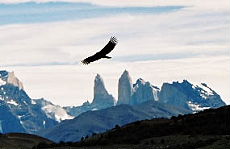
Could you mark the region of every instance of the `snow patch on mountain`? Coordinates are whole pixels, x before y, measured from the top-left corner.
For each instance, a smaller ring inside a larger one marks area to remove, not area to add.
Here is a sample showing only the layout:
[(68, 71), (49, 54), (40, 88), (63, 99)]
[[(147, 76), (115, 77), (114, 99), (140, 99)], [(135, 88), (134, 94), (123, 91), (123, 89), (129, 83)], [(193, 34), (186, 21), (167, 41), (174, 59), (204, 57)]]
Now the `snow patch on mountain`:
[(30, 98), (24, 90), (22, 82), (15, 76), (14, 72), (8, 72), (4, 70), (0, 70), (0, 79), (1, 83), (0, 86), (0, 120), (5, 123), (2, 123), (3, 127), (3, 133), (14, 132), (18, 132), (35, 133), (40, 130), (46, 128), (50, 128), (54, 126), (62, 120), (72, 118), (72, 116), (68, 115), (66, 111), (62, 107), (54, 105), (46, 100), (34, 100)]
[(188, 80), (183, 80), (183, 82), (173, 82), (172, 84), (168, 83), (164, 83), (161, 89), (159, 96), (160, 102), (162, 102), (166, 104), (170, 104), (175, 106), (179, 106), (185, 108), (190, 109), (196, 112), (209, 108), (217, 108), (226, 105), (222, 100), (220, 96), (214, 91), (204, 83), (201, 83), (201, 85), (194, 85), (187, 81)]
[(33, 100), (35, 99), (32, 99), (31, 101), (31, 105), (32, 103), (33, 105), (37, 103)]
[(46, 113), (47, 117), (52, 118), (50, 119), (55, 119), (56, 121), (61, 122), (63, 120), (70, 119), (74, 118), (72, 116), (68, 115), (66, 111), (61, 107), (53, 105), (49, 104), (51, 105), (47, 105), (43, 107), (42, 106), (42, 110)]
[(190, 108), (194, 113), (202, 111), (208, 109), (212, 108), (210, 107), (203, 107), (200, 105), (196, 103), (191, 103), (193, 102), (189, 101), (187, 102)]
[(200, 96), (205, 99), (206, 99), (210, 96), (211, 96), (215, 95), (215, 91), (214, 91), (209, 87), (206, 85), (208, 84), (202, 83), (197, 85), (192, 85), (192, 87), (194, 90), (198, 90), (200, 92)]
[(12, 104), (13, 105), (18, 106), (18, 103), (13, 100), (11, 100), (7, 101), (8, 104)]
[(44, 120), (43, 123), (44, 128), (45, 128), (46, 122)]

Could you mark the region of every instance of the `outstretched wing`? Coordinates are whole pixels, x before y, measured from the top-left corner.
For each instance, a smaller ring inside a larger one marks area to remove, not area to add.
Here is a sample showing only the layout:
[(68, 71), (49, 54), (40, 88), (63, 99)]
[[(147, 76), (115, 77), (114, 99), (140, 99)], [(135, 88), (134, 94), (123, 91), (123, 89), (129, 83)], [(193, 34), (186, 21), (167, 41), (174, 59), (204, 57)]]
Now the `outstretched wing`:
[(92, 62), (100, 59), (104, 57), (113, 50), (117, 43), (117, 39), (115, 37), (111, 37), (109, 42), (107, 44), (102, 50), (91, 56), (81, 61), (83, 64), (88, 64)]
[(118, 41), (117, 40), (115, 37), (111, 37), (109, 42), (107, 44), (99, 53), (100, 53), (105, 56), (106, 55), (112, 51), (116, 45)]
[(83, 64), (88, 64), (94, 61), (98, 60), (102, 58), (99, 52), (97, 52), (97, 53), (81, 61)]

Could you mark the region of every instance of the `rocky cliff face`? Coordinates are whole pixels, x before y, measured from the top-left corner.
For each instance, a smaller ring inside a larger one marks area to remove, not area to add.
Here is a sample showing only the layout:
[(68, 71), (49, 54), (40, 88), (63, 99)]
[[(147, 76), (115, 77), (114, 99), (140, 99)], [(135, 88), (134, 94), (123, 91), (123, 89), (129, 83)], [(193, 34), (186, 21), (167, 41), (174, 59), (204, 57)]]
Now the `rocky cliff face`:
[(121, 76), (119, 80), (118, 87), (118, 100), (117, 104), (119, 105), (120, 104), (130, 104), (132, 103), (131, 99), (132, 101), (133, 90), (133, 86), (131, 78), (129, 75), (128, 71), (125, 70)]
[(166, 83), (164, 83), (161, 89), (159, 96), (159, 101), (163, 103), (177, 106), (182, 107), (193, 110), (195, 112), (210, 108), (217, 108), (226, 105), (222, 100), (218, 94), (205, 84), (203, 83), (200, 85), (194, 85), (187, 81), (188, 80), (183, 80), (183, 82), (173, 82), (172, 84)]
[(159, 88), (152, 85), (148, 82), (146, 82), (142, 79), (141, 78), (137, 80), (135, 84), (132, 84), (132, 81), (128, 71), (125, 70), (121, 76), (119, 80), (118, 89), (118, 100), (117, 104), (125, 104), (134, 105), (142, 103), (148, 101), (155, 100), (153, 101), (158, 101)]
[(4, 71), (0, 71), (0, 85), (10, 84), (14, 86), (19, 88), (20, 90), (23, 89), (23, 85), (21, 81), (15, 76), (14, 72), (9, 72), (2, 70)]
[(134, 92), (132, 97), (131, 104), (134, 105), (142, 103), (148, 101), (155, 100), (153, 101), (158, 101), (159, 88), (152, 85), (148, 82), (146, 82), (142, 79), (141, 78), (136, 81), (137, 82), (133, 85), (134, 87)]
[[(39, 102), (39, 100), (34, 100), (30, 98), (24, 90), (21, 81), (11, 72), (4, 71), (0, 71), (0, 114), (0, 124), (1, 122), (0, 130), (2, 133), (13, 132), (20, 132), (35, 133), (41, 129), (48, 128), (52, 127), (60, 122), (61, 118), (55, 117), (56, 115), (60, 115), (60, 111), (64, 110), (62, 107), (56, 106), (48, 102)], [(49, 106), (52, 105), (52, 107)], [(52, 116), (53, 113), (53, 118)]]
[(103, 107), (109, 107), (114, 106), (115, 102), (115, 100), (112, 95), (110, 95), (107, 91), (105, 87), (104, 82), (100, 75), (98, 73), (96, 77), (95, 76), (94, 85), (94, 98), (92, 104), (93, 105)]
[(99, 74), (97, 74), (94, 81), (94, 97), (92, 103), (88, 102), (88, 101), (84, 103), (80, 106), (72, 106), (64, 107), (68, 113), (69, 114), (75, 117), (81, 114), (82, 113), (89, 111), (93, 111), (103, 109), (114, 106), (115, 104), (115, 100), (113, 96), (109, 94), (105, 87), (104, 82), (102, 78)]
[(3, 98), (0, 98), (0, 133), (17, 132), (26, 132), (25, 128), (23, 126), (18, 118), (16, 117), (15, 116), (11, 111), (11, 110), (5, 102), (1, 100)]
[(14, 72), (9, 72), (8, 74), (7, 81), (5, 81), (9, 84), (13, 84), (11, 85), (18, 87), (20, 90), (23, 89), (23, 85), (21, 81), (15, 76)]
[[(32, 101), (29, 96), (28, 96), (24, 90), (20, 90), (19, 88), (9, 84), (5, 84), (7, 85), (0, 86), (1, 90), (0, 89), (0, 94), (2, 101), (2, 105), (6, 106), (5, 110), (8, 110), (4, 113), (9, 113), (13, 116), (16, 121), (11, 123), (13, 124), (12, 125), (16, 124), (18, 120), (25, 131), (25, 132), (30, 133), (35, 133), (39, 130), (44, 128), (48, 128), (52, 127), (58, 123), (57, 121), (51, 118), (47, 117), (46, 113), (41, 109), (41, 106), (37, 104), (33, 104)], [(3, 129), (3, 133), (12, 131), (9, 129)], [(11, 125), (10, 123), (5, 125)], [(3, 117), (1, 116), (0, 116), (1, 119)], [(18, 132), (22, 132), (20, 131), (15, 131)]]
[(137, 105), (145, 102), (155, 100), (153, 101), (158, 101), (162, 103), (177, 106), (191, 110), (195, 112), (210, 108), (217, 108), (226, 105), (222, 100), (218, 94), (204, 83), (202, 83), (199, 85), (194, 85), (187, 81), (188, 80), (184, 80), (181, 83), (177, 82), (173, 82), (172, 84), (168, 83), (164, 83), (160, 89), (157, 87), (152, 85), (148, 82), (146, 82), (142, 79), (138, 79), (134, 85), (132, 85), (131, 78), (126, 70), (122, 75), (119, 80), (118, 91), (118, 105), (121, 104)]

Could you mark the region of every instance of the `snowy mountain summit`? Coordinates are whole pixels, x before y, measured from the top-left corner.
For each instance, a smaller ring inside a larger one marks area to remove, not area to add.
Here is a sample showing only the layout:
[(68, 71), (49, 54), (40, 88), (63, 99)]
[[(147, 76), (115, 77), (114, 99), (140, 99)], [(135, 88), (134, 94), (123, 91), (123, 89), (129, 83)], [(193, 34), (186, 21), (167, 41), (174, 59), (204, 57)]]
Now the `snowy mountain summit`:
[(0, 85), (8, 84), (15, 85), (13, 86), (20, 88), (18, 89), (23, 89), (23, 85), (21, 81), (15, 76), (14, 72), (0, 71)]
[(195, 112), (210, 108), (217, 108), (226, 105), (218, 94), (204, 83), (202, 83), (199, 85), (194, 85), (187, 81), (188, 80), (184, 80), (180, 83), (181, 82), (173, 82), (172, 84), (168, 83), (164, 83), (161, 89), (159, 96), (160, 102), (162, 102), (166, 104), (169, 104), (186, 108), (186, 109), (190, 109)]
[(4, 70), (0, 72), (0, 133), (17, 132), (35, 133), (41, 129), (48, 128), (52, 127), (57, 124), (62, 120), (71, 118), (62, 107), (54, 105), (47, 101), (41, 99), (37, 100), (31, 99), (24, 90), (22, 82), (15, 76), (14, 72), (8, 72)]

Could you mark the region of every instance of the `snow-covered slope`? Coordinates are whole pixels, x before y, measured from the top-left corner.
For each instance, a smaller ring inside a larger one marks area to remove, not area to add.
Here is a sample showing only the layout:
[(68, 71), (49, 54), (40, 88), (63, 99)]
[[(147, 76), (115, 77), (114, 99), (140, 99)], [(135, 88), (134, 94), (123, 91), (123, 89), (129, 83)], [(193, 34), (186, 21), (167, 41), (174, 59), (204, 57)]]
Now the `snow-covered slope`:
[(62, 120), (71, 119), (75, 117), (68, 115), (70, 114), (67, 114), (66, 110), (60, 106), (52, 104), (52, 103), (46, 100), (42, 99), (37, 99), (35, 100), (33, 99), (34, 104), (37, 104), (41, 106), (41, 108), (45, 113), (47, 117), (55, 120), (58, 122), (61, 122)]
[(210, 108), (217, 108), (226, 105), (218, 94), (204, 83), (202, 83), (199, 85), (194, 85), (187, 81), (188, 80), (183, 80), (183, 82), (173, 82), (172, 84), (166, 83), (164, 83), (159, 94), (159, 101), (166, 104), (169, 104), (182, 107), (193, 110), (195, 112)]
[[(0, 110), (2, 114), (0, 114), (1, 128), (2, 133), (13, 132), (20, 132), (35, 133), (40, 130), (46, 128), (50, 128), (56, 125), (62, 120), (71, 118), (62, 107), (54, 105), (51, 103), (44, 100), (35, 100), (31, 99), (24, 90), (22, 82), (15, 76), (13, 72), (0, 71)], [(39, 101), (44, 101), (40, 103)]]

